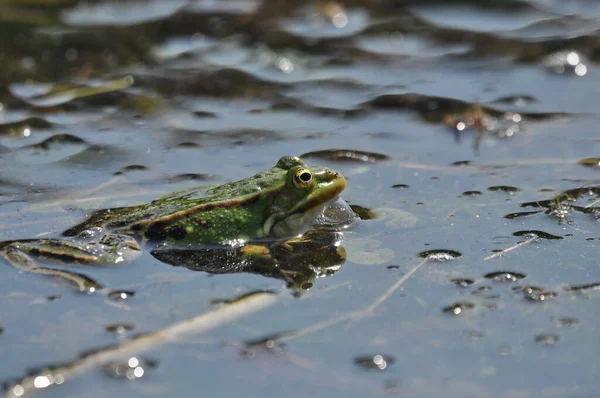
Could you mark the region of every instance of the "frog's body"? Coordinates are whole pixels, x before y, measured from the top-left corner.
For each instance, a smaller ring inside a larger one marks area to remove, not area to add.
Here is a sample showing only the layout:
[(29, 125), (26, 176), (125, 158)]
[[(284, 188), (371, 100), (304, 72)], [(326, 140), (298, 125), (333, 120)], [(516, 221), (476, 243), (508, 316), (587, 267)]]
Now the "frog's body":
[(274, 167), (246, 179), (222, 185), (198, 187), (169, 194), (147, 204), (98, 211), (84, 222), (64, 232), (62, 239), (43, 239), (0, 242), (0, 254), (13, 265), (30, 270), (40, 270), (29, 256), (31, 254), (65, 262), (115, 264), (128, 261), (137, 256), (141, 250), (135, 238), (149, 241), (184, 244), (224, 244), (266, 237), (285, 238), (305, 232), (327, 204), (336, 199), (345, 186), (345, 178), (336, 171), (324, 168), (308, 168), (299, 158), (287, 156), (280, 159)]

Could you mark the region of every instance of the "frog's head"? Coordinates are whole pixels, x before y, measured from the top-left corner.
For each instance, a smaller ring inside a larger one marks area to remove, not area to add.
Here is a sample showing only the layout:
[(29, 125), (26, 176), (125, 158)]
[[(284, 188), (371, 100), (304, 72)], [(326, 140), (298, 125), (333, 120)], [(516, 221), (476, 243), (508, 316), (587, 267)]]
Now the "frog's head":
[(275, 166), (276, 169), (280, 169), (285, 172), (282, 188), (278, 190), (267, 210), (267, 216), (263, 228), (264, 235), (279, 237), (288, 237), (298, 235), (307, 231), (326, 206), (337, 198), (344, 189), (346, 184), (345, 177), (333, 169), (310, 167), (306, 166), (302, 160), (297, 157), (286, 156), (281, 158)]

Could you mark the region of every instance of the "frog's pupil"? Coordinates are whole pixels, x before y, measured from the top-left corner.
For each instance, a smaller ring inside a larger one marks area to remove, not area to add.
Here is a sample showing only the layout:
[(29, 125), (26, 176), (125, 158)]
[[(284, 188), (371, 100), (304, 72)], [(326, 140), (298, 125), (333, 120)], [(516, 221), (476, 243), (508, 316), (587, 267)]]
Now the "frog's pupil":
[(312, 177), (312, 175), (308, 172), (304, 172), (300, 174), (299, 178), (302, 182), (306, 183), (310, 181)]

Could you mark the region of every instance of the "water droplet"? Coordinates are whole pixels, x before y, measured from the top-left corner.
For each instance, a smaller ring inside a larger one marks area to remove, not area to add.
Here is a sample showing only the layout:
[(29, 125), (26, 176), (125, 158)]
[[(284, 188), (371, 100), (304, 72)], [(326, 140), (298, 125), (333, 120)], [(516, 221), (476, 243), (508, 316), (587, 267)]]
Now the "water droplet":
[(555, 334), (547, 333), (543, 333), (535, 336), (535, 341), (537, 344), (544, 345), (552, 345), (556, 344), (559, 340), (559, 336)]
[(442, 309), (443, 312), (446, 313), (454, 315), (459, 315), (463, 313), (464, 311), (469, 310), (474, 308), (476, 306), (472, 303), (468, 302), (457, 302)]
[(440, 261), (440, 262), (449, 261), (461, 257), (462, 253), (453, 250), (443, 249), (439, 249), (435, 250), (429, 250), (418, 253), (420, 258), (425, 258), (429, 260)]
[(487, 279), (491, 279), (500, 282), (515, 282), (526, 277), (526, 275), (522, 273), (511, 271), (498, 271), (485, 274), (483, 277)]
[(558, 240), (563, 239), (563, 237), (555, 235), (550, 234), (542, 231), (536, 230), (525, 230), (521, 231), (518, 231), (512, 234), (515, 236), (521, 237), (534, 238), (550, 240)]
[(454, 278), (450, 280), (452, 282), (458, 286), (463, 287), (467, 287), (476, 282), (472, 279), (464, 278)]
[(358, 366), (364, 369), (384, 370), (396, 360), (392, 356), (386, 355), (377, 354), (375, 355), (371, 355), (359, 356), (354, 359), (354, 363)]

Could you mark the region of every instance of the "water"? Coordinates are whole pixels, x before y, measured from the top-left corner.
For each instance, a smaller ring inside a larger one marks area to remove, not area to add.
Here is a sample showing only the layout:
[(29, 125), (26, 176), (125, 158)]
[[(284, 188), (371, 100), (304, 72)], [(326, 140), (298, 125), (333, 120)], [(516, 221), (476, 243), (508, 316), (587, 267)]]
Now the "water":
[[(0, 381), (18, 384), (34, 368), (40, 396), (153, 396), (206, 393), (221, 396), (359, 396), (383, 394), (430, 397), (593, 396), (597, 390), (597, 306), (600, 269), (597, 265), (599, 176), (597, 34), (600, 3), (593, 1), (466, 1), (282, 2), (270, 0), (208, 1), (45, 2), (38, 0), (34, 6), (9, 3), (0, 6), (0, 171), (0, 240), (56, 237), (97, 209), (140, 204), (172, 191), (202, 184), (237, 180), (270, 167), (283, 155), (304, 155), (308, 163), (333, 167), (348, 178), (343, 196), (362, 218), (342, 234), (311, 235), (315, 247), (300, 242), (294, 256), (277, 251), (285, 276), (266, 262), (242, 265), (234, 254), (208, 261), (203, 251), (151, 253), (150, 248), (129, 265), (57, 268), (92, 277), (112, 294), (85, 294), (55, 280), (17, 270), (5, 263), (0, 269)], [(89, 368), (73, 377), (48, 379), (40, 368), (76, 363), (84, 352), (125, 343), (206, 311), (226, 307), (238, 296), (266, 290), (280, 293), (275, 304), (206, 332), (159, 344)], [(319, 267), (315, 267), (307, 249), (319, 254)]]

